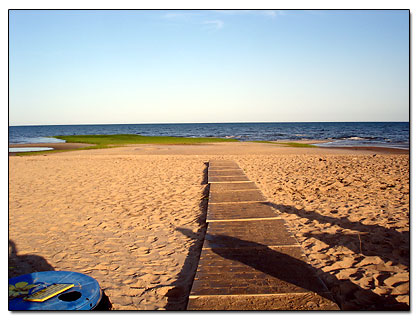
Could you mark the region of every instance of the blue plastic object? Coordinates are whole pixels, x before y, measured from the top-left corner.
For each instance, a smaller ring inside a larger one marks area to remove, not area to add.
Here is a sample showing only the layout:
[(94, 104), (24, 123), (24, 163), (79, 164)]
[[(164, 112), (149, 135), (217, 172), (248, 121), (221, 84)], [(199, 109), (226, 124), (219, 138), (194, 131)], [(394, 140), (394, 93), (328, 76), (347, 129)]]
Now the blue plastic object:
[(23, 275), (9, 279), (9, 289), (13, 290), (15, 296), (20, 290), (23, 293), (27, 292), (31, 294), (55, 283), (65, 283), (74, 284), (74, 287), (55, 296), (43, 302), (33, 302), (24, 300), (25, 294), (9, 299), (9, 310), (13, 311), (34, 310), (48, 310), (52, 311), (59, 310), (93, 310), (99, 303), (102, 297), (102, 292), (98, 283), (94, 278), (80, 273), (68, 271), (47, 271), (45, 272), (39, 272)]

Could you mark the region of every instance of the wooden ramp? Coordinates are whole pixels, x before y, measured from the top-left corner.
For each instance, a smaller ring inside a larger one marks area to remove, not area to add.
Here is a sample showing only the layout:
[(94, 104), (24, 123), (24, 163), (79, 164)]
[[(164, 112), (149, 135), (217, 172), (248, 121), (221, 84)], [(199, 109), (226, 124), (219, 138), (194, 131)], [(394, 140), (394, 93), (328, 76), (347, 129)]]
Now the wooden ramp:
[(189, 298), (187, 310), (339, 310), (325, 284), (315, 274), (296, 239), (289, 232), (284, 221), (272, 209), (259, 189), (248, 178), (234, 161), (209, 161), (208, 180), (210, 188), (207, 218), (208, 227), (196, 274)]

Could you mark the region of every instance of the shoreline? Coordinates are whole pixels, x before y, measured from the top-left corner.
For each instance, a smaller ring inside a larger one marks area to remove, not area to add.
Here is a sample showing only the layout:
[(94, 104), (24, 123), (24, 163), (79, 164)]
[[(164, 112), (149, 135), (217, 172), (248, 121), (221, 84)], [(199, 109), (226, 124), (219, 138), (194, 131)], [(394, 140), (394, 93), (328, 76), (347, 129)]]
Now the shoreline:
[(369, 147), (364, 146), (360, 147), (321, 147), (319, 148), (332, 149), (340, 149), (344, 150), (361, 151), (370, 151), (383, 153), (392, 154), (408, 154), (410, 153), (410, 149), (406, 149), (387, 147), (377, 147), (371, 146)]
[[(304, 148), (296, 148), (299, 149), (318, 149), (331, 151), (336, 150), (340, 150), (362, 152), (375, 152), (385, 154), (409, 154), (411, 149), (404, 149), (388, 147), (362, 146), (360, 147), (326, 147)], [(92, 144), (78, 143), (63, 143), (39, 143), (13, 144), (9, 144), (9, 148), (30, 147), (49, 147), (54, 149), (51, 151), (57, 151), (74, 150), (85, 147), (92, 146)], [(304, 140), (300, 141), (285, 141), (287, 142), (291, 142), (311, 144), (327, 142), (325, 141)], [(231, 144), (248, 143), (261, 144), (263, 143), (258, 143), (241, 141), (239, 142), (234, 142)], [(14, 156), (21, 152), (9, 152), (9, 156)], [(149, 146), (156, 146), (160, 147), (166, 145), (148, 144), (143, 144)], [(131, 144), (123, 147), (133, 146), (137, 147), (142, 145)], [(274, 141), (280, 143), (282, 141)], [(280, 148), (287, 148), (285, 147), (277, 147)], [(171, 144), (166, 146), (172, 146)]]
[[(46, 147), (53, 148), (53, 150), (57, 151), (68, 150), (72, 150), (90, 146), (94, 146), (92, 144), (76, 143), (68, 143), (64, 142), (66, 143), (35, 143), (13, 144), (9, 144), (9, 148), (37, 147)], [(23, 152), (9, 152), (9, 156), (12, 156)], [(43, 151), (46, 152), (48, 151)]]

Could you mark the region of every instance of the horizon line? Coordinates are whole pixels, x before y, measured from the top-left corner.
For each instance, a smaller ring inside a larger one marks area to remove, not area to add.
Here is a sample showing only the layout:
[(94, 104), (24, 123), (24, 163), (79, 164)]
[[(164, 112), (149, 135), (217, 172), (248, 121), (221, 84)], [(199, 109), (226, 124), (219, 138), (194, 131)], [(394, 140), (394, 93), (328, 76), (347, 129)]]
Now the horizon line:
[(221, 122), (164, 122), (156, 123), (152, 122), (140, 123), (83, 123), (61, 124), (16, 124), (14, 125), (8, 124), (8, 127), (17, 126), (76, 126), (83, 125), (87, 126), (94, 125), (152, 125), (175, 124), (234, 124), (257, 123), (410, 123), (409, 119), (408, 121), (243, 121)]

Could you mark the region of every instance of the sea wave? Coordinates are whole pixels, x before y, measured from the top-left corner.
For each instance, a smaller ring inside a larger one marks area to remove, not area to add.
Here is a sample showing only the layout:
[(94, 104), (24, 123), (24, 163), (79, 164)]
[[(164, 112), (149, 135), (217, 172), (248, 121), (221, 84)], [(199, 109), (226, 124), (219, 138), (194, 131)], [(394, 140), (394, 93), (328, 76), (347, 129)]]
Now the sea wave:
[(343, 135), (339, 135), (334, 137), (333, 137), (330, 139), (341, 140), (350, 140), (354, 141), (369, 140), (384, 140), (384, 138), (383, 137), (371, 136), (361, 136)]
[(119, 124), (97, 125), (67, 125), (45, 126), (9, 126), (9, 143), (51, 143), (56, 140), (50, 137), (61, 135), (128, 134), (138, 134), (148, 136), (199, 137), (213, 137), (236, 138), (241, 141), (266, 140), (326, 140), (335, 141), (339, 143), (363, 146), (366, 144), (370, 145), (391, 144), (404, 144), (409, 145), (409, 122), (356, 122), (300, 123), (195, 123), (175, 124)]

